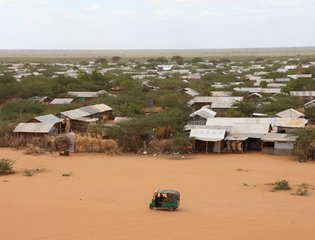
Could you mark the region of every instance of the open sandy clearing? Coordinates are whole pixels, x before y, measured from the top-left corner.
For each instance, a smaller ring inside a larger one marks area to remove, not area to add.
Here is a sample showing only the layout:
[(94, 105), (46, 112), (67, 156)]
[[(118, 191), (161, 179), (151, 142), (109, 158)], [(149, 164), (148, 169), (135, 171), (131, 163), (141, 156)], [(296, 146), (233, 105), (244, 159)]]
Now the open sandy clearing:
[[(1, 158), (8, 158), (16, 160), (15, 169), (20, 172), (14, 175), (0, 177), (1, 203), (0, 225), (1, 239), (10, 240), (44, 240), (131, 239), (191, 239), (275, 239), (280, 240), (315, 239), (315, 229), (314, 225), (315, 215), (315, 163), (302, 164), (294, 161), (289, 157), (272, 156), (257, 154), (229, 155), (193, 155), (184, 159), (165, 157), (151, 157), (130, 155), (112, 156), (97, 154), (74, 154), (70, 157), (61, 157), (54, 155), (29, 156), (20, 151), (8, 149), (0, 149)], [(180, 191), (182, 197), (180, 209), (174, 212), (149, 210), (148, 206), (152, 193), (156, 188), (171, 188)], [(291, 185), (306, 183), (311, 185), (308, 197), (295, 196), (288, 192), (270, 192), (265, 184), (281, 179), (287, 179)], [(23, 176), (22, 169), (37, 169), (46, 170), (31, 177)], [(74, 173), (69, 177), (63, 177), (62, 173)]]

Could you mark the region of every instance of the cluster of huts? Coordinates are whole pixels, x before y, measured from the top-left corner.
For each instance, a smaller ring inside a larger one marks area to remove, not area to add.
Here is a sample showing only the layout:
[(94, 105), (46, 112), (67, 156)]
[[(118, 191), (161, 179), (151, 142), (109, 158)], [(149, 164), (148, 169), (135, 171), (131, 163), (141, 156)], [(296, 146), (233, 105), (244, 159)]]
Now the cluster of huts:
[(112, 119), (112, 108), (104, 104), (97, 104), (95, 105), (91, 105), (67, 111), (61, 112), (55, 116), (51, 114), (42, 116), (35, 117), (26, 123), (19, 123), (16, 127), (13, 132), (18, 136), (28, 137), (30, 138), (36, 136), (47, 136), (45, 135), (53, 136), (62, 133), (69, 133), (70, 131), (77, 132), (84, 132), (91, 123), (103, 122), (103, 123), (111, 119)]
[(191, 119), (189, 123), (185, 126), (185, 130), (194, 141), (194, 152), (214, 152), (218, 153), (225, 152), (232, 152), (241, 153), (249, 151), (259, 151), (264, 153), (279, 154), (290, 154), (294, 148), (294, 144), (297, 138), (292, 133), (295, 129), (305, 128), (308, 122), (305, 118), (303, 114), (293, 109), (288, 109), (277, 114), (273, 118), (265, 117), (235, 118), (221, 117), (216, 117), (216, 112), (206, 107), (202, 107), (190, 115)]

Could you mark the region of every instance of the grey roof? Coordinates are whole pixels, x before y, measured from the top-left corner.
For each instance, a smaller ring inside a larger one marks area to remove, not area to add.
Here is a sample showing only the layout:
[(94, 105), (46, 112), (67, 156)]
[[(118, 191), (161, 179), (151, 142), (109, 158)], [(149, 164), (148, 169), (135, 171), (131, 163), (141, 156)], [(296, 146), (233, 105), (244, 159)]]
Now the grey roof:
[(309, 121), (304, 118), (296, 118), (298, 119), (290, 118), (275, 118), (274, 126), (275, 125), (277, 127), (295, 128), (304, 128), (308, 122)]
[(191, 114), (190, 113), (190, 117), (193, 117), (197, 115), (201, 117), (206, 119), (210, 118), (214, 118), (216, 114), (217, 113), (205, 107), (202, 108), (196, 111)]
[(50, 103), (51, 104), (69, 104), (75, 99), (71, 98), (57, 98), (53, 99)]
[(290, 91), (290, 96), (294, 96), (307, 97), (314, 97), (315, 95), (315, 91)]
[(184, 92), (189, 95), (193, 97), (197, 96), (200, 94), (198, 92), (190, 88), (184, 88)]
[(189, 105), (193, 105), (195, 103), (211, 103), (211, 108), (231, 108), (234, 106), (232, 105), (236, 103), (239, 101), (243, 101), (243, 97), (214, 97), (202, 96), (198, 96), (188, 102)]
[(243, 134), (231, 134), (231, 133), (227, 135), (225, 139), (226, 140), (233, 141), (237, 140), (238, 141), (244, 141), (248, 139), (250, 137), (245, 134), (241, 135)]
[(269, 142), (294, 142), (297, 138), (298, 137), (288, 134), (271, 133), (269, 133), (267, 134), (261, 138), (262, 141)]
[(276, 114), (276, 116), (283, 118), (299, 118), (304, 117), (304, 114), (299, 112), (299, 111), (296, 110), (291, 108), (292, 109), (287, 109)]
[(245, 87), (243, 88), (234, 88), (233, 90), (237, 92), (246, 92), (255, 93), (253, 92), (260, 93), (267, 93), (265, 94), (279, 93), (281, 92), (281, 88), (264, 88), (256, 87), (258, 88), (250, 87)]
[(232, 93), (227, 91), (212, 91), (211, 94), (213, 97), (228, 97), (232, 95)]
[(304, 104), (305, 109), (306, 108), (315, 106), (315, 100), (311, 100), (313, 101), (310, 101)]
[(115, 117), (114, 120), (114, 124), (116, 124), (126, 121), (130, 120), (132, 118), (124, 117)]
[(252, 116), (255, 117), (268, 117), (268, 114), (260, 113), (253, 113)]
[(269, 132), (270, 128), (270, 123), (257, 124), (239, 123), (235, 123), (233, 126), (231, 133), (236, 134), (266, 134)]
[(76, 120), (81, 119), (79, 118), (90, 116), (91, 114), (87, 112), (83, 111), (79, 109), (74, 109), (76, 110), (71, 110), (59, 113), (62, 115), (69, 118), (69, 119)]
[(82, 92), (80, 91), (71, 91), (73, 92), (68, 92), (69, 95), (71, 95), (81, 98), (94, 98), (98, 97), (98, 96), (106, 93), (105, 91), (91, 92), (85, 91), (87, 92), (83, 91)]
[(226, 140), (239, 140), (243, 141), (249, 138), (260, 138), (262, 137), (269, 132), (270, 128), (270, 124), (234, 124), (232, 130), (228, 135), (226, 138)]
[(190, 136), (188, 137), (203, 141), (209, 141), (214, 142), (223, 140), (225, 136), (225, 130), (209, 129), (191, 129)]
[(303, 118), (294, 119), (290, 118), (208, 118), (207, 121), (206, 126), (213, 127), (211, 126), (216, 126), (233, 127), (235, 123), (236, 124), (269, 124), (273, 127), (279, 127), (300, 128), (304, 128), (307, 123), (307, 120)]
[(85, 117), (81, 117), (75, 120), (77, 120), (83, 122), (89, 123), (96, 122), (100, 119), (98, 118), (93, 118)]
[(287, 76), (294, 79), (303, 78), (312, 78), (312, 74), (295, 74), (293, 75), (289, 75)]
[(276, 77), (275, 82), (288, 82), (292, 79), (288, 78), (277, 78)]
[(47, 114), (49, 115), (46, 115), (35, 117), (35, 119), (42, 123), (48, 123), (55, 124), (63, 121), (63, 119), (61, 119), (51, 114)]
[(110, 111), (113, 109), (105, 104), (97, 104), (95, 105), (88, 106), (82, 107), (81, 106), (80, 110), (87, 112), (91, 114), (95, 114), (104, 112), (109, 111)]
[(274, 118), (208, 118), (207, 121), (206, 125), (209, 126), (232, 126), (235, 124), (273, 124), (274, 122)]
[(54, 126), (54, 124), (50, 123), (19, 123), (13, 131), (15, 133), (48, 133), (51, 131)]

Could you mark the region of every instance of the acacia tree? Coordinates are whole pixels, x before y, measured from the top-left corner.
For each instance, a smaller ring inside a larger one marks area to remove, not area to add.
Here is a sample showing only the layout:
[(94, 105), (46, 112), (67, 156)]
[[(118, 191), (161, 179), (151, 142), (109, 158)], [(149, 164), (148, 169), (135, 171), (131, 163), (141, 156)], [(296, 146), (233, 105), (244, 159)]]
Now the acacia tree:
[(112, 59), (112, 62), (117, 63), (121, 60), (121, 57), (117, 56), (114, 56), (110, 59)]
[(315, 148), (313, 143), (315, 139), (315, 130), (313, 129), (300, 129), (298, 130), (297, 130), (292, 133), (293, 135), (297, 136), (297, 138), (293, 152), (293, 155), (297, 157), (300, 162), (304, 162), (310, 159), (310, 158), (313, 159), (312, 155), (314, 155)]
[(175, 62), (179, 65), (183, 65), (184, 63), (184, 58), (183, 57), (179, 55), (176, 55), (172, 57), (171, 60), (173, 62)]

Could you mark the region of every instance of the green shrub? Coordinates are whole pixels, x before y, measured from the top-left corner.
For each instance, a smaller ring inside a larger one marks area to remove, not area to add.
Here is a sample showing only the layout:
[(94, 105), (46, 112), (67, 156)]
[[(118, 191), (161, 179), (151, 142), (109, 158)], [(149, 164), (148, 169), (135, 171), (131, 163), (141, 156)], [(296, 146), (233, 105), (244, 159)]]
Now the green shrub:
[(24, 172), (24, 176), (28, 176), (29, 177), (34, 175), (34, 172), (30, 169), (25, 169)]
[(13, 174), (16, 172), (13, 169), (13, 167), (14, 161), (9, 159), (0, 159), (0, 175), (4, 175)]
[(291, 186), (290, 188), (288, 181), (284, 180), (279, 180), (281, 181), (278, 181), (274, 183), (274, 188), (272, 189), (277, 191), (280, 190), (291, 190)]

